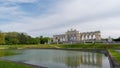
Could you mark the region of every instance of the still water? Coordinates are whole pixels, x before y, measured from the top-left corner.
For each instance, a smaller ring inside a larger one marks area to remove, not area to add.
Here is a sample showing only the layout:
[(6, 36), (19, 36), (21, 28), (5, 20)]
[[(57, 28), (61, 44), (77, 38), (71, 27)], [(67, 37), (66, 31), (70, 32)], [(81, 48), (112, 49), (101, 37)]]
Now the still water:
[(96, 53), (89, 52), (75, 51), (60, 50), (56, 50), (40, 49), (30, 49), (26, 50), (12, 50), (16, 52), (23, 53), (21, 54), (12, 56), (4, 57), (2, 58), (5, 59), (15, 61), (21, 62), (25, 63), (30, 64), (41, 66), (44, 66), (50, 68), (110, 68), (110, 66), (109, 62), (108, 57), (107, 58), (104, 54)]

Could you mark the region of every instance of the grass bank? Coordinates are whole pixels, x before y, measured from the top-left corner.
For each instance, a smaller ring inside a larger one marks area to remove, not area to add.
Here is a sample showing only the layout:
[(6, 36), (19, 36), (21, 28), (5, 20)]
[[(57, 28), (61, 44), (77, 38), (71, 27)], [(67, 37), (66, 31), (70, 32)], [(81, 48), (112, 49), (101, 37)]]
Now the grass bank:
[(13, 55), (19, 54), (8, 50), (0, 50), (0, 57)]
[(43, 44), (29, 45), (0, 45), (0, 49), (25, 49), (38, 48), (71, 48), (84, 49), (120, 49), (120, 44), (106, 44), (98, 43), (94, 44), (90, 43), (85, 43), (87, 44)]
[(72, 44), (68, 45), (70, 44), (58, 45), (58, 47), (63, 48), (74, 48), (87, 49), (120, 49), (120, 44), (107, 44), (97, 43), (95, 44), (88, 43), (84, 44)]
[[(13, 62), (9, 61), (7, 61), (0, 59), (0, 68), (33, 68), (33, 67), (26, 65)], [(0, 57), (8, 56), (13, 55), (19, 54), (8, 50), (0, 50)]]
[(35, 45), (0, 45), (0, 49), (24, 49), (37, 48), (55, 48), (56, 45), (50, 45), (46, 44), (48, 45), (40, 44), (41, 45), (37, 44)]
[(120, 64), (120, 53), (114, 50), (109, 50), (109, 51), (117, 62)]
[(0, 68), (33, 68), (33, 67), (26, 65), (21, 64), (13, 62), (2, 60), (0, 60)]

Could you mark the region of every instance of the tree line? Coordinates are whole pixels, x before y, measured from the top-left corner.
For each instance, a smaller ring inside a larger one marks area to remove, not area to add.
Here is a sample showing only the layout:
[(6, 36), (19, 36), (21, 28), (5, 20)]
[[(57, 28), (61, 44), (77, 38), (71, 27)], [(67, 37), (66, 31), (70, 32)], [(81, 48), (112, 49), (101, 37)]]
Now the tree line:
[(2, 44), (3, 46), (3, 44), (7, 45), (20, 44), (44, 44), (49, 42), (50, 38), (48, 37), (39, 36), (41, 37), (35, 37), (35, 38), (30, 36), (25, 33), (13, 32), (8, 32), (6, 33), (0, 32), (0, 44)]
[(112, 39), (117, 42), (120, 42), (120, 37), (119, 37), (115, 39)]

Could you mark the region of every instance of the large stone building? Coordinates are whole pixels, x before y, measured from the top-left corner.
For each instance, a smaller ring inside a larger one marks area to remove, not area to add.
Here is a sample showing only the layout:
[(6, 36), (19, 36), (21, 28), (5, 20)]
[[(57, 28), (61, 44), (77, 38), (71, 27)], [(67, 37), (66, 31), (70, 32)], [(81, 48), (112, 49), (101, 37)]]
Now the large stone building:
[(62, 43), (74, 43), (87, 42), (100, 42), (101, 40), (101, 35), (100, 31), (89, 32), (85, 32), (81, 33), (79, 31), (71, 29), (72, 30), (67, 30), (69, 31), (65, 32), (65, 34), (55, 35), (53, 37), (53, 42)]

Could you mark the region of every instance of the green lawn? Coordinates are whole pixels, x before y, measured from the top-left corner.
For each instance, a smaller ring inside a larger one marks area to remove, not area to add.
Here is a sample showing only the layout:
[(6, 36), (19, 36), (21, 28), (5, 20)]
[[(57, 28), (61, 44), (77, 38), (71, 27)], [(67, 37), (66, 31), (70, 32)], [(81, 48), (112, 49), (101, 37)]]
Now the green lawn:
[(0, 57), (13, 55), (19, 54), (14, 52), (13, 52), (9, 50), (0, 50)]
[(17, 63), (8, 61), (2, 60), (0, 60), (0, 68), (32, 68), (34, 67), (30, 67), (30, 66)]
[(70, 44), (58, 45), (60, 48), (74, 48), (87, 49), (111, 49), (120, 48), (120, 44), (104, 44), (98, 43), (94, 44), (90, 43), (85, 43), (87, 44)]
[(109, 50), (112, 55), (119, 64), (120, 64), (120, 53), (114, 50)]
[(46, 45), (41, 44), (37, 44), (35, 45), (0, 45), (0, 49), (23, 49), (36, 48), (55, 48), (55, 45), (50, 45), (46, 44)]
[(76, 48), (80, 49), (78, 48), (83, 49), (96, 49), (94, 48), (99, 49), (114, 49), (119, 48), (120, 50), (120, 44), (107, 44), (97, 43), (93, 44), (91, 43), (88, 43), (84, 44), (43, 44), (29, 45), (0, 45), (0, 49), (23, 49), (36, 48)]

